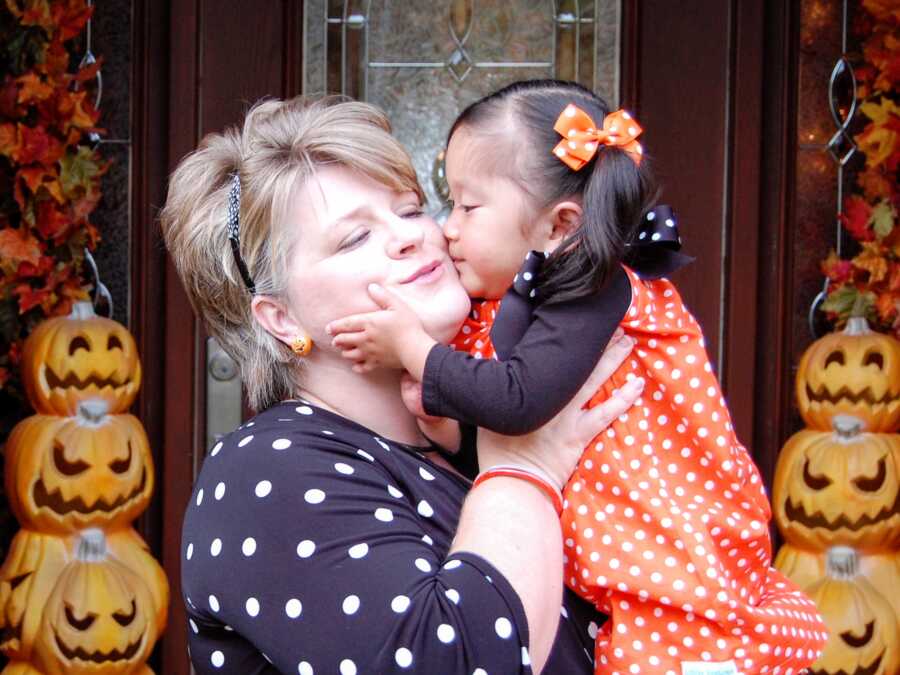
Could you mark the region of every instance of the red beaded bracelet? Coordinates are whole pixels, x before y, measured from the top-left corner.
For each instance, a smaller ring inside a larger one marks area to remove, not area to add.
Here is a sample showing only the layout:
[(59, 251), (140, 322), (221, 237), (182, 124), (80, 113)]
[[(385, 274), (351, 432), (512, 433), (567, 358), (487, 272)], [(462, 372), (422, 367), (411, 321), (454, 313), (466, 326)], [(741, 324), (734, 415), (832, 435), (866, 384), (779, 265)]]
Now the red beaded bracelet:
[(542, 490), (550, 499), (558, 515), (562, 513), (563, 503), (560, 491), (542, 476), (530, 469), (515, 466), (499, 465), (486, 470), (478, 475), (473, 482), (473, 489), (490, 478), (501, 477), (511, 477), (527, 481)]

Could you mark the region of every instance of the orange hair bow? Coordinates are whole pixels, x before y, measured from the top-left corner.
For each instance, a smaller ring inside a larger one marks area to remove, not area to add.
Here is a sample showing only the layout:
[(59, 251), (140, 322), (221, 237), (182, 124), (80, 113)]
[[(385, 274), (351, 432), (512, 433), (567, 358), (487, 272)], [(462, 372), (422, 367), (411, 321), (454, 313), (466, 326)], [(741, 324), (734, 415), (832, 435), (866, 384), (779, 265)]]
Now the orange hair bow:
[(554, 128), (563, 138), (554, 149), (553, 153), (573, 170), (578, 171), (594, 157), (600, 145), (617, 146), (630, 155), (636, 164), (640, 164), (643, 149), (636, 139), (642, 132), (641, 126), (625, 111), (620, 109), (607, 115), (603, 121), (603, 129), (597, 129), (595, 123), (587, 113), (573, 104), (569, 104), (557, 119)]

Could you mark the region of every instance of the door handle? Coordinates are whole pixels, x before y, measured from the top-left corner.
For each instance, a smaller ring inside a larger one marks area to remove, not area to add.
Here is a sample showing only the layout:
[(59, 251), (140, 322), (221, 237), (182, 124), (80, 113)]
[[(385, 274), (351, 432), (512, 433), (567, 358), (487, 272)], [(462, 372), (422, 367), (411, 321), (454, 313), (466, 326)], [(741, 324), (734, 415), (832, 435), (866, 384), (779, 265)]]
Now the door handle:
[(214, 337), (207, 337), (206, 380), (206, 447), (209, 448), (225, 435), (237, 428), (242, 423), (242, 384), (238, 365), (224, 350)]

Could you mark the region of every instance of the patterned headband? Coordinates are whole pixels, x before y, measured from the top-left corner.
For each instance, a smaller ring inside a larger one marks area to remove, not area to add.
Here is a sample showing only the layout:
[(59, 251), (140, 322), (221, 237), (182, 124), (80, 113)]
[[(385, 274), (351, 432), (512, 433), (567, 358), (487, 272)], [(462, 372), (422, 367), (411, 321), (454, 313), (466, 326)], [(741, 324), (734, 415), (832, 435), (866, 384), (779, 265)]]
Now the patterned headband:
[(248, 269), (240, 253), (240, 242), (239, 237), (240, 215), (241, 184), (239, 175), (235, 172), (231, 177), (231, 184), (228, 205), (228, 235), (235, 263), (246, 286), (252, 296), (256, 293), (255, 285), (251, 277)]
[(596, 124), (588, 114), (574, 104), (569, 104), (559, 116), (553, 128), (563, 137), (552, 152), (573, 170), (578, 171), (591, 161), (601, 145), (616, 146), (628, 153), (636, 164), (640, 164), (643, 149), (636, 139), (641, 133), (642, 129), (629, 113), (620, 109), (604, 117), (602, 128), (596, 128)]

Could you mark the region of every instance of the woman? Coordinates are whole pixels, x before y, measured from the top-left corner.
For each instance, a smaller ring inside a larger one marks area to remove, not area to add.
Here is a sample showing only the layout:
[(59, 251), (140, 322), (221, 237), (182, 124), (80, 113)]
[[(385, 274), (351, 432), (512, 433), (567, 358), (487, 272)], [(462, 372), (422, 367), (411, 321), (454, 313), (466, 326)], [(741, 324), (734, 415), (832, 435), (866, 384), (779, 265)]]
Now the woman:
[[(637, 381), (601, 407), (582, 412), (581, 405), (631, 350), (627, 338), (616, 339), (579, 396), (542, 430), (515, 439), (479, 432), (476, 458), (484, 480), (474, 488), (424, 436), (401, 396), (402, 371), (385, 369), (360, 374), (330, 343), (324, 327), (335, 318), (375, 309), (367, 288), (375, 282), (413, 308), (435, 340), (450, 340), (470, 309), (436, 224), (422, 212), (422, 193), (407, 155), (389, 133), (389, 123), (380, 111), (359, 102), (267, 101), (250, 110), (242, 129), (211, 136), (175, 170), (162, 220), (165, 239), (196, 311), (240, 366), (252, 407), (263, 412), (212, 447), (197, 482), (183, 525), (182, 585), (189, 614), (191, 657), (197, 672), (264, 673), (514, 673), (519, 672), (590, 673), (592, 640), (601, 617), (562, 588), (562, 535), (553, 500), (571, 473), (584, 444), (630, 406), (642, 386)], [(514, 477), (496, 469), (514, 464)]]

